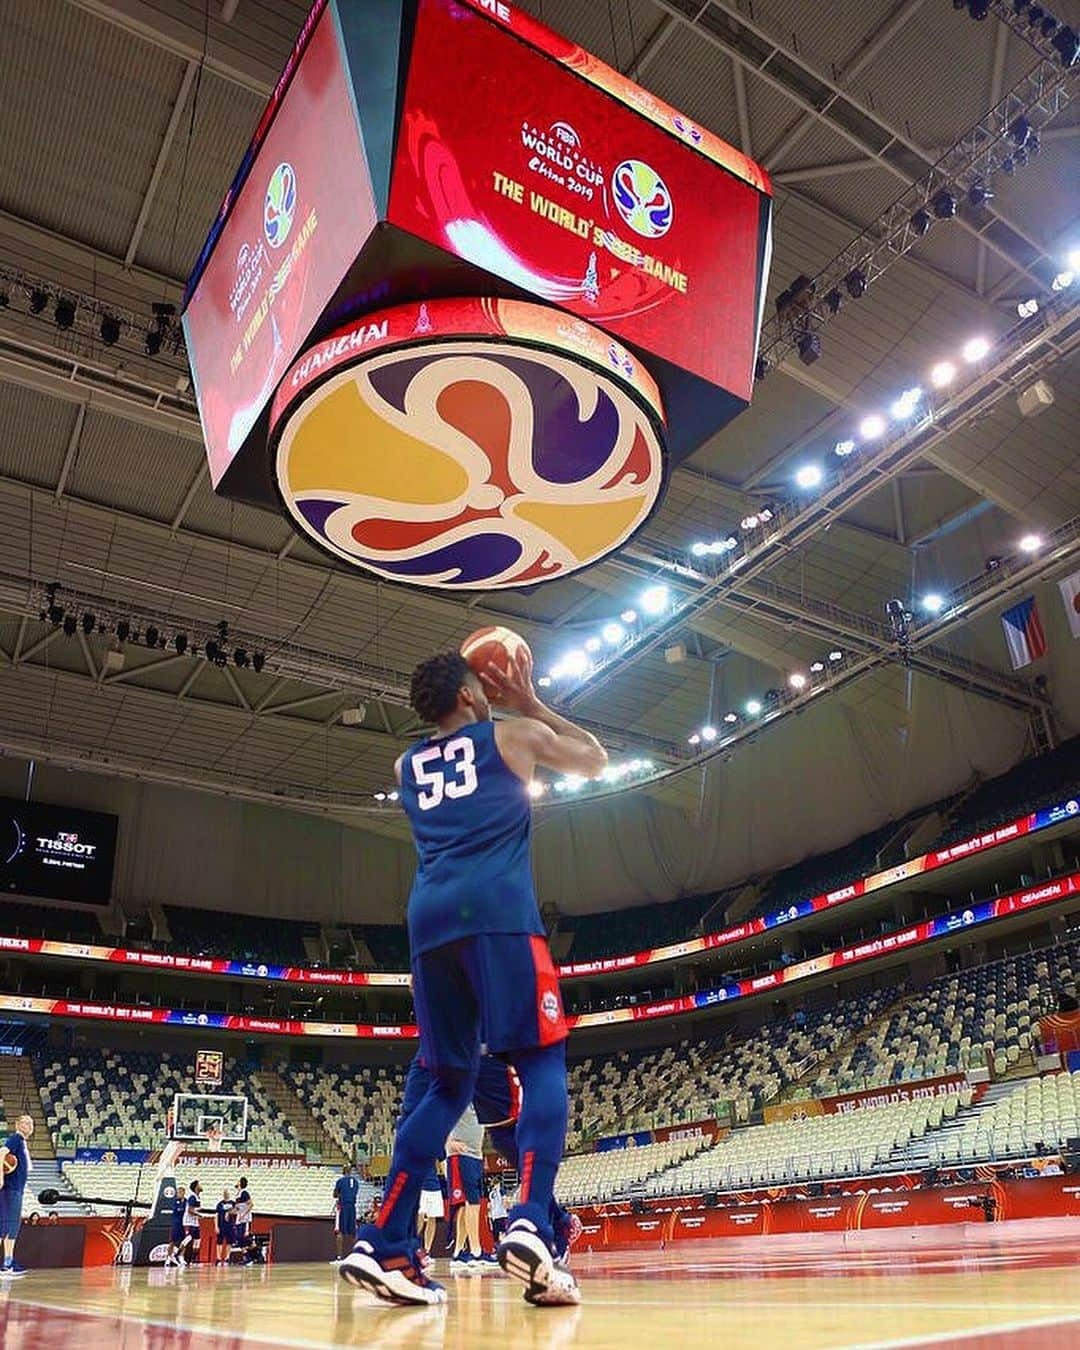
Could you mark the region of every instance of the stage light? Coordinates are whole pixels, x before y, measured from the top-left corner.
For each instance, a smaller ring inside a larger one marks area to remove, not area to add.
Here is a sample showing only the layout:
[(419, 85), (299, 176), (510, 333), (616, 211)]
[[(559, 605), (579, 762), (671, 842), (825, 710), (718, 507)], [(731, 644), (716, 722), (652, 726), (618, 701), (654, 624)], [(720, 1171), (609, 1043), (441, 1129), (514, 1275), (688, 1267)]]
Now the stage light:
[(175, 635), (173, 641), (173, 646), (177, 655), (182, 655), (186, 652), (188, 645), (188, 638), (186, 634), (181, 632)]
[(822, 343), (819, 335), (815, 333), (804, 333), (798, 339), (796, 345), (800, 361), (807, 366), (814, 364), (820, 357), (822, 353)]
[(585, 675), (590, 667), (590, 662), (587, 654), (583, 650), (573, 649), (562, 658), (560, 665), (565, 675), (574, 678), (579, 678)]
[(1007, 156), (1002, 160), (1001, 167), (1003, 172), (1008, 176), (1012, 176), (1015, 171), (1015, 162), (1011, 156)]
[(399, 792), (395, 790), (388, 793), (388, 800), (392, 802), (397, 802), (399, 799)]
[(963, 359), (970, 364), (980, 361), (989, 353), (991, 345), (988, 339), (982, 336), (977, 336), (967, 341), (962, 348)]
[(932, 219), (929, 213), (924, 209), (919, 209), (910, 217), (910, 225), (916, 235), (922, 237), (926, 235), (930, 229), (932, 224)]
[(944, 607), (945, 602), (943, 596), (936, 592), (932, 592), (922, 596), (921, 605), (923, 609), (932, 614), (939, 614)]
[(843, 301), (842, 295), (837, 288), (833, 288), (825, 297), (825, 303), (831, 314), (836, 315), (842, 307)]
[(988, 201), (993, 197), (993, 193), (981, 182), (976, 182), (971, 185), (968, 190), (968, 200), (971, 207), (975, 209), (981, 208)]
[(1080, 52), (1080, 37), (1073, 28), (1067, 25), (1062, 25), (1055, 34), (1052, 40), (1052, 45), (1058, 53), (1064, 68), (1069, 69), (1076, 63)]
[(768, 507), (763, 507), (758, 514), (758, 518), (761, 524), (766, 524), (773, 518), (774, 512)]
[(162, 344), (162, 334), (156, 329), (152, 328), (148, 329), (145, 337), (144, 348), (146, 354), (151, 357), (156, 357), (160, 352)]
[(828, 660), (833, 663), (840, 662), (843, 658), (843, 652), (839, 649), (833, 649), (828, 654)]
[(531, 798), (536, 799), (544, 795), (546, 788), (545, 784), (537, 780), (531, 780), (527, 788), (528, 794)]
[(599, 651), (602, 647), (602, 643), (600, 638), (594, 636), (587, 639), (584, 645), (587, 652), (593, 654)]
[(77, 625), (77, 621), (75, 615), (66, 615), (63, 620), (62, 628), (65, 635), (69, 638), (75, 635)]
[(738, 542), (734, 536), (729, 536), (716, 546), (718, 552), (729, 552), (734, 550), (738, 547)]
[(919, 387), (913, 387), (906, 390), (895, 400), (890, 409), (891, 416), (896, 420), (907, 420), (913, 416), (923, 395), (923, 390)]
[(1019, 542), (1019, 547), (1021, 551), (1028, 554), (1032, 554), (1038, 551), (1041, 547), (1043, 542), (1040, 536), (1034, 533), (1030, 533), (1023, 536)]
[(69, 330), (74, 323), (76, 308), (73, 302), (65, 297), (57, 300), (54, 312), (54, 321), (57, 327), (64, 331)]
[(853, 299), (860, 299), (865, 293), (868, 285), (866, 274), (861, 269), (852, 269), (844, 278), (844, 286), (849, 296)]
[(113, 346), (119, 339), (121, 331), (119, 322), (113, 317), (107, 315), (102, 318), (99, 330), (101, 339), (104, 345)]
[(767, 357), (762, 355), (757, 357), (755, 364), (754, 373), (755, 380), (759, 381), (764, 380), (770, 369), (770, 363)]
[(537, 681), (538, 687), (547, 688), (551, 686), (552, 682), (552, 678), (548, 675), (540, 676)]
[(1052, 283), (1052, 288), (1055, 292), (1059, 292), (1068, 288), (1072, 285), (1075, 278), (1075, 273), (1070, 270), (1064, 270), (1055, 276)]
[(243, 648), (236, 648), (233, 654), (233, 661), (237, 668), (242, 669), (247, 668), (250, 663), (250, 658), (248, 652)]
[(717, 731), (715, 727), (711, 725), (706, 725), (701, 730), (702, 739), (707, 742), (713, 742), (717, 737)]
[(1069, 251), (1066, 259), (1068, 269), (1074, 272), (1080, 271), (1080, 248), (1074, 248)]
[(627, 609), (621, 612), (620, 617), (622, 623), (628, 625), (634, 624), (637, 620), (637, 613), (632, 609)]
[(746, 703), (745, 708), (748, 715), (755, 716), (759, 714), (762, 710), (762, 704), (759, 700), (751, 699)]
[(822, 674), (825, 668), (824, 663), (819, 660), (812, 663), (809, 668), (812, 674)]
[(799, 672), (794, 672), (789, 677), (789, 685), (797, 691), (805, 688), (808, 682), (807, 676)]
[(384, 792), (376, 792), (374, 795), (374, 800), (381, 802), (385, 801), (387, 794)]
[(958, 204), (956, 196), (947, 189), (942, 189), (933, 197), (931, 204), (935, 217), (941, 220), (953, 219), (957, 215)]
[(83, 613), (81, 620), (81, 627), (84, 634), (88, 636), (92, 634), (94, 630), (96, 622), (95, 615), (88, 611)]
[(214, 639), (209, 639), (205, 645), (205, 653), (207, 660), (216, 663), (222, 654), (219, 644)]
[(1023, 147), (1027, 142), (1032, 130), (1031, 125), (1025, 117), (1020, 116), (1009, 126), (1009, 136), (1017, 147)]
[(1017, 303), (1017, 314), (1022, 319), (1026, 319), (1031, 317), (1038, 313), (1039, 309), (1038, 299), (1030, 298)]
[(930, 373), (931, 383), (937, 388), (943, 388), (952, 383), (958, 370), (952, 361), (942, 361), (935, 364)]
[(746, 531), (752, 530), (758, 527), (760, 521), (757, 515), (752, 514), (743, 518), (741, 522), (741, 528)]
[(40, 288), (36, 288), (31, 291), (29, 303), (30, 312), (36, 315), (43, 312), (48, 302), (48, 293)]
[(609, 646), (617, 646), (623, 642), (626, 636), (626, 632), (622, 625), (614, 622), (610, 622), (604, 625), (602, 632), (603, 639)]
[(855, 451), (856, 447), (855, 441), (850, 439), (846, 439), (837, 442), (834, 448), (834, 453), (839, 457), (846, 457)]
[(724, 722), (728, 724), (735, 724), (738, 720), (738, 714), (733, 711), (729, 711), (724, 717)]
[(865, 440), (872, 440), (881, 436), (886, 430), (886, 420), (879, 414), (871, 414), (863, 419), (859, 428), (860, 436)]
[(155, 625), (151, 624), (145, 629), (144, 639), (147, 647), (156, 648), (158, 644), (159, 635), (159, 631)]
[(1037, 132), (1033, 132), (1026, 147), (1029, 158), (1033, 160), (1038, 157), (1041, 150), (1041, 140)]
[(1016, 167), (1021, 168), (1026, 167), (1028, 160), (1027, 148), (1021, 147), (1014, 152), (1013, 159)]
[(130, 623), (126, 620), (120, 620), (116, 626), (116, 636), (120, 643), (124, 643), (128, 640), (130, 633)]
[(705, 556), (709, 551), (709, 547), (704, 541), (696, 541), (691, 548), (691, 552), (693, 556), (700, 557)]
[(260, 651), (255, 651), (252, 657), (252, 668), (256, 673), (260, 673), (264, 668), (266, 660), (266, 656), (264, 652)]
[(667, 586), (657, 585), (646, 589), (641, 598), (641, 604), (646, 613), (655, 616), (661, 614), (669, 606), (669, 592)]
[(802, 467), (796, 472), (795, 479), (797, 486), (804, 490), (811, 490), (819, 486), (823, 478), (822, 468), (815, 464), (809, 464)]
[(1040, 32), (1044, 39), (1051, 39), (1058, 28), (1058, 20), (1052, 15), (1048, 14), (1042, 21), (1039, 27)]
[(701, 741), (701, 737), (699, 733), (693, 733), (688, 739), (688, 743), (693, 746), (699, 745)]
[(970, 17), (974, 20), (979, 21), (983, 21), (988, 17), (990, 6), (990, 0), (968, 0), (968, 9)]

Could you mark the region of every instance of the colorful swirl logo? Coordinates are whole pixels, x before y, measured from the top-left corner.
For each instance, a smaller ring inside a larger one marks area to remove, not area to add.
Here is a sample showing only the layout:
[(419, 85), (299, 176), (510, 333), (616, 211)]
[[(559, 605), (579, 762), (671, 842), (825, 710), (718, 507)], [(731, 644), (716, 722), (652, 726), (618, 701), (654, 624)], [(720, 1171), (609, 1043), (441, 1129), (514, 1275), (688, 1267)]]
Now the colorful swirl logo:
[(621, 217), (628, 226), (641, 236), (648, 238), (659, 238), (668, 232), (673, 218), (673, 207), (670, 193), (666, 185), (654, 169), (642, 161), (631, 158), (619, 164), (615, 170), (612, 181), (613, 200)]
[(275, 249), (281, 247), (289, 235), (295, 212), (297, 196), (296, 175), (291, 165), (283, 161), (275, 169), (269, 180), (264, 200), (264, 231), (268, 244)]
[(340, 559), (400, 582), (430, 587), (485, 589), (530, 586), (563, 576), (595, 562), (622, 544), (648, 517), (658, 497), (663, 477), (663, 451), (653, 423), (615, 379), (555, 353), (492, 341), (424, 345), (377, 354), (330, 377), (286, 417), (275, 452), (278, 487), (289, 515), (304, 534)]

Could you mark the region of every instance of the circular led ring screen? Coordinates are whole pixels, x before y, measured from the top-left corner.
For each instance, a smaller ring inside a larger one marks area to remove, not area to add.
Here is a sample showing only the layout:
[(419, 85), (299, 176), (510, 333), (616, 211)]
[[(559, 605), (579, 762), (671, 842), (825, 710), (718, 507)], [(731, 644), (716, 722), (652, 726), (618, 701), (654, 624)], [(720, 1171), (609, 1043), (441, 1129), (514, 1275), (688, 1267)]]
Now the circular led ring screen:
[(368, 314), (309, 348), (286, 375), (273, 402), (270, 440), (275, 479), (286, 512), (300, 533), (342, 561), (397, 582), (428, 587), (476, 590), (534, 586), (590, 566), (625, 543), (652, 513), (664, 482), (663, 408), (655, 382), (634, 357), (599, 329), (557, 311), (519, 301), (436, 300)]

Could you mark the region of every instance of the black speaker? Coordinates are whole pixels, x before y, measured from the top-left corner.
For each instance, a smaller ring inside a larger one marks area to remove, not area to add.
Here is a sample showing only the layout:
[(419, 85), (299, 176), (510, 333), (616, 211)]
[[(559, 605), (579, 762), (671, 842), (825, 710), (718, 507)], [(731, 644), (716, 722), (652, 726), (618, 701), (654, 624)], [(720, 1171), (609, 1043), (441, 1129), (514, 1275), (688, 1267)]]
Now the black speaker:
[(925, 1186), (934, 1186), (939, 1181), (939, 1169), (936, 1167), (926, 1167), (922, 1173), (922, 1181)]
[(714, 1191), (705, 1194), (703, 1198), (703, 1202), (705, 1206), (710, 1208), (717, 1207), (718, 1203), (718, 1193)]
[(631, 1201), (631, 1213), (639, 1215), (647, 1212), (645, 1203), (641, 1198), (637, 1198)]
[(823, 1198), (825, 1194), (824, 1184), (821, 1182), (810, 1182), (808, 1188), (808, 1193), (811, 1198)]
[(1074, 1152), (1063, 1153), (1062, 1158), (1064, 1172), (1069, 1175), (1080, 1175), (1080, 1151)]
[(1080, 1136), (1072, 1136), (1067, 1139), (1065, 1146), (1065, 1150), (1069, 1153), (1080, 1153)]

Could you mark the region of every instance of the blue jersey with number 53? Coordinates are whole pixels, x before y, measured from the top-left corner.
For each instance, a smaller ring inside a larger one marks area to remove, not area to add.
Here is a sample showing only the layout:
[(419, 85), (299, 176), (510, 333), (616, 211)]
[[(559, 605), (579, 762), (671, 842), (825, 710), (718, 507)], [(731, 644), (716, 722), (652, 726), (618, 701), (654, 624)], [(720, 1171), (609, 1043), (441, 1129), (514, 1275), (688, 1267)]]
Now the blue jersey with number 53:
[(494, 723), (487, 721), (465, 726), (447, 735), (423, 740), (406, 752), (401, 765), (401, 798), (411, 825), (418, 854), (418, 868), (408, 904), (408, 929), (413, 956), (465, 937), (491, 933), (543, 934), (530, 865), (531, 810), (525, 785), (503, 760), (496, 746)]

